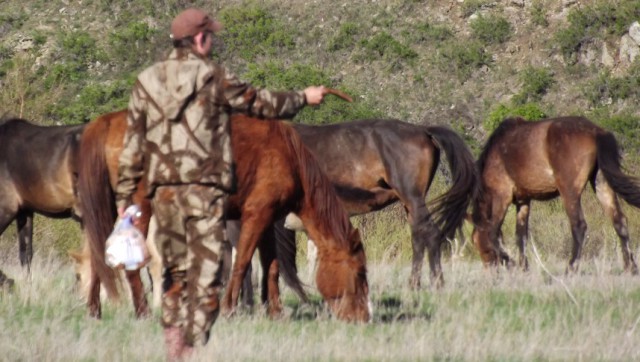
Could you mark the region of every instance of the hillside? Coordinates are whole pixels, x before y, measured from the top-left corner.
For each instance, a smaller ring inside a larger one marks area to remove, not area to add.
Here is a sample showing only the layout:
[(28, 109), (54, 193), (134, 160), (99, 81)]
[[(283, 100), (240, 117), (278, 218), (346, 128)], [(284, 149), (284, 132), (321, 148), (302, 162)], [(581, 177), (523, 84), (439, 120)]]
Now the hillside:
[[(416, 1), (245, 1), (223, 0), (214, 3), (198, 1), (194, 4), (216, 14), (227, 27), (215, 49), (216, 57), (245, 79), (276, 89), (298, 88), (318, 81), (349, 91), (358, 100), (353, 106), (330, 100), (325, 107), (303, 113), (298, 119), (309, 122), (333, 122), (357, 118), (378, 116), (398, 118), (415, 123), (451, 123), (475, 147), (482, 143), (498, 118), (519, 113), (533, 118), (546, 115), (584, 114), (619, 133), (626, 147), (637, 148), (640, 92), (640, 26), (631, 27), (640, 17), (640, 5), (635, 1), (518, 0)], [(124, 106), (132, 80), (139, 71), (162, 57), (168, 48), (168, 25), (173, 15), (186, 6), (184, 1), (141, 2), (109, 1), (8, 1), (4, 1), (0, 22), (0, 110), (46, 123), (74, 123), (88, 121), (97, 115)]]
[[(303, 111), (295, 120), (308, 123), (330, 123), (361, 118), (390, 117), (420, 124), (448, 124), (461, 134), (475, 153), (504, 116), (519, 115), (532, 120), (550, 116), (576, 114), (585, 115), (615, 133), (624, 150), (624, 166), (633, 174), (640, 175), (640, 42), (640, 1), (515, 0), (397, 1), (393, 0), (257, 1), (225, 0), (214, 2), (158, 1), (26, 1), (4, 0), (0, 17), (0, 114), (19, 116), (47, 125), (85, 123), (101, 114), (125, 107), (134, 78), (143, 68), (162, 58), (169, 48), (169, 23), (175, 14), (192, 3), (212, 13), (226, 25), (215, 45), (214, 56), (242, 78), (272, 89), (299, 89), (312, 84), (323, 84), (342, 89), (355, 97), (351, 105), (331, 97), (320, 107)], [(402, 208), (391, 208), (391, 216), (375, 215), (382, 222), (380, 242), (385, 244), (379, 254), (396, 254), (385, 240), (408, 240)], [(78, 244), (78, 230), (55, 224), (52, 232), (59, 251)], [(357, 223), (372, 236), (379, 231), (379, 222), (364, 218)], [(0, 242), (15, 247), (13, 233), (4, 233)], [(432, 194), (437, 195), (443, 181), (438, 177)], [(565, 220), (561, 209), (551, 206), (559, 220)], [(403, 242), (403, 254), (411, 253)]]

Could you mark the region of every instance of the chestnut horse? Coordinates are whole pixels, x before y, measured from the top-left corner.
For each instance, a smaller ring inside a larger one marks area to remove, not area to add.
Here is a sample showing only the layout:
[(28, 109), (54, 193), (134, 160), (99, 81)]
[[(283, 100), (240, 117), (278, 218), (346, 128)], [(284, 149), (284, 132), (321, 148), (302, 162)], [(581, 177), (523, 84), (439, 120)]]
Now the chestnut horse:
[[(449, 128), (441, 126), (420, 126), (396, 120), (361, 120), (330, 125), (314, 126), (299, 124), (292, 125), (304, 143), (314, 155), (331, 181), (349, 213), (355, 215), (376, 211), (400, 200), (406, 210), (411, 228), (413, 253), (410, 286), (417, 289), (420, 285), (421, 271), (426, 246), (428, 252), (431, 280), (440, 286), (443, 282), (441, 262), (441, 247), (446, 237), (453, 238), (455, 231), (461, 227), (469, 205), (476, 195), (479, 182), (474, 157), (460, 136)], [(432, 201), (430, 211), (425, 201), (440, 161), (440, 155), (445, 152), (451, 173), (452, 184), (449, 190)], [(289, 234), (289, 243), (295, 243), (294, 235)]]
[(624, 174), (621, 169), (619, 148), (613, 135), (582, 117), (562, 117), (534, 122), (528, 122), (520, 118), (504, 120), (487, 141), (477, 163), (481, 174), (482, 193), (474, 204), (473, 215), (474, 228), (472, 238), (484, 262), (490, 264), (496, 264), (500, 261), (510, 263), (509, 255), (502, 249), (498, 240), (502, 223), (510, 203), (515, 204), (517, 212), (516, 237), (519, 250), (519, 265), (526, 270), (528, 264), (525, 252), (531, 200), (547, 200), (560, 196), (569, 219), (573, 238), (573, 249), (566, 271), (577, 271), (586, 230), (586, 225), (581, 205), (581, 195), (588, 181), (590, 182), (606, 214), (612, 221), (616, 232), (620, 239), (624, 268), (635, 274), (638, 270), (628, 243), (629, 239), (626, 219), (620, 207), (617, 196), (621, 196), (626, 202), (640, 208), (640, 188), (637, 179)]
[[(25, 120), (15, 118), (0, 121), (0, 233), (1, 235), (12, 221), (16, 219), (21, 263), (29, 269), (32, 255), (32, 229), (34, 212), (50, 217), (59, 218), (76, 217), (76, 200), (74, 192), (75, 172), (75, 159), (83, 125), (49, 127), (36, 125)], [(0, 271), (0, 285), (5, 282), (10, 284), (13, 282)]]
[[(332, 186), (313, 157), (290, 126), (279, 121), (262, 121), (242, 116), (233, 116), (231, 130), (238, 191), (229, 198), (227, 214), (230, 219), (240, 219), (242, 224), (237, 248), (238, 253), (231, 278), (222, 302), (222, 310), (230, 313), (237, 304), (241, 283), (256, 247), (260, 248), (263, 267), (272, 277), (278, 273), (273, 240), (259, 240), (272, 223), (292, 211), (300, 216), (320, 251), (320, 260), (316, 280), (319, 291), (337, 317), (344, 320), (365, 321), (370, 319), (365, 255), (358, 231), (352, 225)], [(111, 186), (117, 174), (117, 160), (122, 144), (126, 123), (126, 111), (103, 115), (88, 125), (82, 139), (79, 166), (78, 192), (85, 226), (90, 244), (96, 283), (112, 276), (104, 262), (104, 243), (113, 224), (115, 216)], [(277, 284), (270, 287), (268, 308), (270, 316), (280, 314), (281, 307), (277, 292)], [(93, 287), (89, 300), (91, 314), (99, 317), (100, 301), (97, 292), (99, 287)], [(112, 282), (105, 287), (113, 288)]]

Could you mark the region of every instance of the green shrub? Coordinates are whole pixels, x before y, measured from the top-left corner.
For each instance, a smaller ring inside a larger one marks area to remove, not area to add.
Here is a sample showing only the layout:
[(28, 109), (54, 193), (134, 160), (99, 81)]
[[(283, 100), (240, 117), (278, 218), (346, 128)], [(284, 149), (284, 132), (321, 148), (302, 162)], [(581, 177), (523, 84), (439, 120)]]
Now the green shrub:
[(277, 54), (279, 48), (292, 49), (295, 45), (294, 41), (295, 29), (286, 28), (283, 23), (270, 14), (264, 9), (254, 4), (238, 7), (231, 7), (223, 9), (219, 14), (220, 19), (225, 26), (225, 30), (221, 35), (222, 39), (230, 52), (236, 53), (245, 60), (250, 61), (259, 55), (273, 55)]
[(488, 0), (466, 0), (461, 4), (462, 14), (464, 17), (468, 17), (475, 13), (479, 10), (484, 6), (488, 5), (491, 2)]
[[(299, 90), (311, 85), (318, 85), (323, 84), (330, 87), (338, 87), (332, 83), (330, 77), (314, 67), (300, 64), (295, 64), (285, 68), (281, 63), (269, 62), (265, 64), (249, 64), (247, 73), (242, 76), (256, 86), (262, 87), (273, 90)], [(383, 116), (370, 104), (360, 102), (356, 99), (352, 104), (332, 96), (327, 96), (320, 107), (307, 107), (295, 117), (297, 121), (313, 124), (321, 124), (367, 118), (378, 118)], [(348, 94), (356, 93), (347, 89), (341, 89)]]
[(590, 102), (594, 106), (598, 106), (607, 103), (631, 98), (640, 100), (640, 58), (637, 58), (629, 69), (625, 76), (617, 77), (613, 76), (609, 70), (602, 70), (595, 79), (589, 82), (587, 87), (584, 91), (584, 95)]
[(59, 38), (58, 43), (61, 49), (62, 56), (64, 61), (76, 62), (82, 67), (86, 68), (91, 63), (98, 61), (104, 60), (104, 53), (98, 48), (96, 40), (88, 33), (83, 31), (77, 31), (64, 34)]
[(364, 49), (365, 53), (363, 60), (369, 61), (382, 59), (383, 60), (407, 60), (409, 61), (417, 58), (418, 54), (407, 45), (401, 43), (388, 33), (383, 31), (368, 39), (363, 39), (360, 43), (361, 48)]
[(408, 37), (414, 42), (420, 43), (441, 42), (451, 38), (454, 36), (453, 31), (448, 26), (442, 25), (434, 25), (428, 22), (424, 22), (419, 24), (413, 28)]
[(546, 15), (545, 4), (541, 1), (534, 1), (531, 7), (529, 12), (531, 21), (534, 25), (545, 27), (549, 25)]
[(506, 42), (511, 37), (512, 31), (511, 25), (503, 16), (493, 15), (483, 16), (482, 14), (472, 21), (470, 25), (474, 36), (486, 45), (499, 44)]
[(603, 118), (594, 118), (593, 121), (609, 131), (613, 132), (622, 148), (628, 150), (636, 152), (640, 147), (640, 117), (629, 114), (621, 114), (619, 115), (615, 115)]
[(344, 49), (353, 48), (356, 43), (356, 37), (359, 32), (359, 27), (356, 23), (350, 22), (346, 22), (339, 27), (338, 33), (334, 37), (330, 39), (328, 46), (328, 51), (336, 51)]
[(63, 102), (52, 106), (49, 110), (49, 117), (60, 121), (66, 124), (86, 123), (103, 114), (121, 109), (126, 108), (133, 83), (133, 77), (127, 80), (121, 80), (115, 81), (109, 84), (90, 84), (83, 88), (78, 95), (67, 102)]
[(147, 63), (149, 59), (139, 56), (152, 46), (151, 39), (157, 34), (157, 30), (151, 29), (145, 22), (132, 22), (125, 27), (112, 32), (109, 37), (110, 50), (109, 48), (110, 59), (119, 62), (127, 62), (136, 65)]
[(547, 117), (547, 115), (540, 107), (540, 106), (534, 103), (527, 103), (527, 104), (511, 107), (501, 104), (496, 107), (483, 122), (482, 125), (485, 130), (491, 134), (505, 118), (518, 116), (530, 121), (543, 119)]
[(483, 66), (490, 66), (492, 61), (491, 55), (485, 51), (485, 47), (480, 42), (472, 40), (470, 41), (458, 41), (452, 40), (444, 43), (440, 49), (439, 55), (440, 57), (439, 63), (443, 71), (450, 72), (452, 68), (459, 80), (463, 82), (469, 78), (473, 71)]
[(577, 7), (568, 14), (568, 27), (555, 33), (554, 38), (555, 45), (560, 51), (566, 61), (572, 63), (577, 60), (577, 53), (583, 44), (587, 44), (595, 39), (603, 38), (609, 35), (620, 36), (626, 32), (631, 24), (640, 17), (640, 2), (633, 0), (627, 0), (618, 2), (601, 2), (594, 6)]
[(514, 104), (524, 104), (528, 102), (535, 102), (540, 101), (542, 97), (546, 94), (548, 90), (554, 83), (553, 75), (549, 69), (545, 68), (535, 68), (530, 66), (523, 71), (520, 75), (520, 81), (523, 83), (521, 92), (514, 96), (513, 100)]

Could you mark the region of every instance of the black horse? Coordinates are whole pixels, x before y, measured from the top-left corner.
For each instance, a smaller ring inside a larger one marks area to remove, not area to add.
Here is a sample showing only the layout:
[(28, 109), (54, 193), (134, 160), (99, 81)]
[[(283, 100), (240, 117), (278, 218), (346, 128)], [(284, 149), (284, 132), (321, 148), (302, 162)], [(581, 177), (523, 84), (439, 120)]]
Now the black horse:
[[(379, 210), (398, 201), (404, 205), (411, 226), (413, 255), (410, 285), (415, 288), (420, 287), (420, 278), (425, 246), (428, 250), (431, 278), (438, 286), (443, 283), (441, 264), (441, 246), (446, 237), (451, 237), (464, 221), (468, 207), (478, 192), (479, 179), (473, 156), (460, 136), (449, 128), (441, 126), (420, 126), (396, 120), (361, 120), (350, 122), (320, 126), (293, 124), (294, 128), (301, 137), (304, 144), (314, 155), (331, 181), (350, 215), (362, 214)], [(432, 201), (429, 210), (425, 200), (438, 167), (441, 151), (445, 152), (452, 175), (452, 186), (447, 192)], [(293, 259), (285, 253), (296, 248), (280, 248), (288, 242), (279, 241), (279, 260)], [(278, 232), (276, 236), (287, 235), (289, 245), (296, 242), (293, 233)]]
[[(77, 148), (84, 125), (79, 125), (52, 127), (40, 126), (18, 118), (11, 118), (0, 122), (0, 235), (4, 232), (10, 223), (16, 219), (18, 234), (21, 264), (29, 269), (32, 255), (32, 228), (34, 213), (39, 213), (49, 217), (62, 218), (75, 217), (76, 200), (74, 185)], [(0, 282), (13, 283), (0, 270)]]

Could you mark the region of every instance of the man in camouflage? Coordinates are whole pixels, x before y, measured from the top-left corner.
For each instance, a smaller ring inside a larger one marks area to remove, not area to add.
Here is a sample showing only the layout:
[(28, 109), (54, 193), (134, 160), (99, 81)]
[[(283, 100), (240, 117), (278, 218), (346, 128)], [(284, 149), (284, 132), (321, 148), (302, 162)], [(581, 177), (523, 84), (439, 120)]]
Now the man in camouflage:
[(309, 87), (299, 92), (274, 92), (256, 88), (238, 79), (225, 68), (209, 59), (213, 34), (221, 29), (221, 25), (200, 9), (188, 9), (176, 16), (171, 25), (174, 48), (166, 60), (157, 63), (143, 71), (138, 77), (129, 102), (127, 122), (128, 126), (120, 159), (118, 184), (116, 189), (118, 210), (120, 214), (130, 203), (138, 182), (142, 178), (152, 202), (153, 211), (158, 223), (157, 233), (152, 235), (162, 255), (164, 272), (162, 315), (168, 358), (179, 359), (191, 353), (193, 345), (207, 343), (210, 329), (219, 312), (218, 295), (219, 291), (222, 249), (228, 245), (225, 230), (225, 205), (227, 194), (234, 188), (229, 118), (232, 111), (267, 118), (290, 118), (307, 105), (319, 105), (327, 91), (325, 87)]

